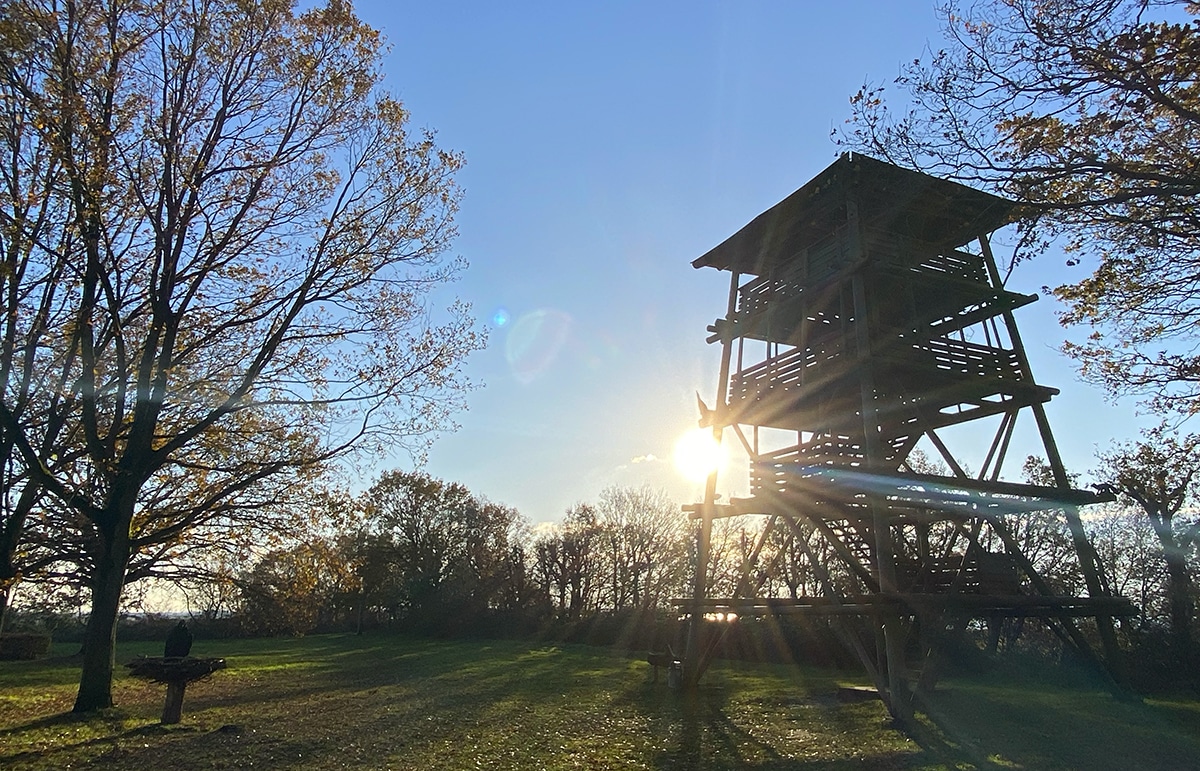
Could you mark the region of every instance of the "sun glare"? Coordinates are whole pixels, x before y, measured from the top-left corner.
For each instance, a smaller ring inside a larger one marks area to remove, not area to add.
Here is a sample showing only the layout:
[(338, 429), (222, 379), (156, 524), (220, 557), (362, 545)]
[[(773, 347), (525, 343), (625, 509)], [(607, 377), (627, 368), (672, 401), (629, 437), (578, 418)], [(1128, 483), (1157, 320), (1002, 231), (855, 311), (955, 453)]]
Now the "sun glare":
[(724, 456), (722, 448), (715, 440), (710, 430), (696, 429), (688, 432), (681, 436), (674, 446), (674, 464), (681, 474), (693, 481), (704, 481), (710, 473), (718, 468)]

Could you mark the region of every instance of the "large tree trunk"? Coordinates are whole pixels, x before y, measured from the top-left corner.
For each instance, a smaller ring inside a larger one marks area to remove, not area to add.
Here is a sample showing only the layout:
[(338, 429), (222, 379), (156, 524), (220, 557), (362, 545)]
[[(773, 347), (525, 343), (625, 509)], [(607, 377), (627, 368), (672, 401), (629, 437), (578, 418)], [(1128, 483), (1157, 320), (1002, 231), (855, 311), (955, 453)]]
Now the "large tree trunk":
[(1189, 664), (1193, 655), (1192, 648), (1191, 627), (1193, 612), (1191, 593), (1191, 585), (1185, 550), (1180, 547), (1174, 531), (1171, 517), (1147, 509), (1153, 527), (1161, 545), (1168, 578), (1166, 587), (1171, 623), (1171, 642), (1180, 664)]
[(112, 681), (115, 659), (116, 632), (121, 598), (129, 556), (127, 528), (117, 527), (115, 534), (101, 533), (99, 537), (104, 551), (98, 557), (91, 589), (92, 605), (84, 636), (82, 669), (79, 688), (73, 711), (77, 713), (112, 707)]
[(1170, 611), (1172, 643), (1181, 663), (1190, 662), (1192, 655), (1192, 642), (1191, 627), (1193, 612), (1190, 583), (1185, 553), (1173, 544), (1169, 547), (1164, 543), (1164, 558), (1166, 563), (1168, 576), (1168, 595)]

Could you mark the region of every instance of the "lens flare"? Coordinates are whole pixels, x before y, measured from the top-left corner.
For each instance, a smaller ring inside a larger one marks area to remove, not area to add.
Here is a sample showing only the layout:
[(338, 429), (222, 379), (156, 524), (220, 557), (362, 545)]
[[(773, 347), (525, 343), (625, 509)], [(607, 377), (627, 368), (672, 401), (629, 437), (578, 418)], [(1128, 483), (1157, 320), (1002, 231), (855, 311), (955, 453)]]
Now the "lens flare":
[(573, 320), (566, 312), (550, 309), (541, 309), (520, 316), (511, 326), (505, 344), (506, 357), (512, 372), (517, 381), (527, 385), (535, 381), (552, 367), (569, 336)]
[(677, 470), (688, 479), (699, 482), (705, 480), (709, 474), (718, 469), (725, 456), (720, 444), (714, 438), (710, 430), (697, 429), (686, 433), (679, 438), (674, 446), (673, 459)]

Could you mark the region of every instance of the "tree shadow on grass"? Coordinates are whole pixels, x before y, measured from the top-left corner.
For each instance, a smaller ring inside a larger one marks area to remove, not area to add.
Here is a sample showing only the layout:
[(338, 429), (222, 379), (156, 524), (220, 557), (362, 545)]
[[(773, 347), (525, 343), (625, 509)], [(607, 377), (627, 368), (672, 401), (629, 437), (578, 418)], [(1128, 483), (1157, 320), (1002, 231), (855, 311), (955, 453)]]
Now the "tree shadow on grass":
[[(839, 695), (835, 675), (793, 668), (777, 672), (724, 670), (688, 699), (650, 680), (648, 666), (602, 649), (497, 641), (452, 641), (352, 636), (262, 645), (230, 661), (230, 669), (188, 690), (182, 726), (145, 725), (161, 708), (161, 687), (140, 692), (111, 716), (54, 715), (0, 732), (0, 743), (23, 732), (61, 735), (61, 745), (15, 755), (31, 768), (101, 761), (111, 769), (229, 767), (235, 761), (290, 768), (376, 767), (427, 768), (434, 758), (444, 767), (528, 768), (577, 764), (603, 769), (633, 758), (658, 769), (758, 769), (766, 771), (823, 771), (839, 769), (1188, 767), (1200, 753), (1200, 741), (1179, 735), (1200, 735), (1200, 710), (1185, 705), (1095, 705), (1104, 695), (1032, 684), (1022, 690), (1006, 682), (951, 681), (931, 699), (927, 712), (905, 737), (887, 723), (886, 713), (876, 699), (853, 701)], [(110, 720), (79, 731), (73, 723)], [(1094, 753), (1068, 743), (1100, 745)]]
[[(417, 705), (430, 700), (421, 687), (470, 668), (481, 646), (399, 638), (341, 636), (298, 643), (292, 640), (263, 641), (241, 646), (229, 669), (189, 686), (183, 707), (183, 724), (167, 728), (156, 723), (165, 697), (165, 686), (127, 679), (120, 666), (115, 684), (124, 690), (119, 708), (83, 715), (65, 712), (8, 724), (0, 732), (0, 758), (30, 767), (55, 768), (100, 757), (120, 768), (172, 767), (163, 754), (179, 761), (174, 767), (207, 767), (198, 761), (212, 751), (222, 758), (222, 747), (238, 746), (265, 759), (308, 756), (318, 751), (338, 752), (347, 731), (332, 730), (304, 714), (311, 704), (327, 723), (354, 725), (371, 722), (371, 710), (385, 710), (397, 699), (415, 692)], [(208, 735), (225, 721), (244, 725), (246, 730)], [(345, 714), (361, 705), (366, 716)], [(206, 641), (214, 654), (223, 653), (210, 641)]]
[[(125, 709), (117, 707), (90, 713), (77, 713), (69, 711), (40, 717), (23, 724), (0, 729), (0, 738), (16, 735), (26, 732), (44, 729), (61, 729), (73, 726), (90, 726), (102, 725), (108, 730), (116, 732), (125, 732), (125, 723), (132, 718)], [(142, 730), (142, 727), (128, 730)]]
[(85, 723), (95, 719), (95, 715), (81, 715), (70, 712), (64, 712), (38, 718), (27, 723), (0, 729), (0, 737), (13, 735), (32, 730), (52, 728), (59, 728), (72, 725)]
[(918, 723), (904, 733), (889, 720), (873, 691), (863, 696), (828, 683), (796, 691), (795, 695), (776, 694), (746, 701), (731, 702), (732, 688), (704, 683), (692, 693), (677, 693), (648, 681), (629, 688), (616, 704), (641, 711), (659, 739), (653, 762), (658, 769), (754, 769), (760, 771), (832, 771), (846, 769), (894, 769), (941, 768), (994, 770), (1004, 768), (970, 747), (945, 740), (936, 726)]
[[(443, 676), (464, 671), (473, 665), (480, 649), (479, 644), (388, 636), (336, 635), (316, 644), (308, 639), (301, 647), (288, 640), (228, 659), (229, 668), (189, 688), (184, 705), (185, 712), (237, 704), (258, 703), (266, 708), (275, 703), (288, 705), (323, 694), (350, 692)], [(147, 684), (145, 688), (154, 688), (161, 694), (161, 687)]]
[(1008, 767), (1048, 769), (1171, 769), (1195, 767), (1200, 754), (1200, 711), (1189, 710), (1177, 705), (1118, 701), (1106, 692), (1073, 688), (1062, 685), (985, 684), (962, 682), (948, 686), (929, 697), (924, 708), (932, 730), (979, 763), (991, 758)]
[[(79, 754), (92, 758), (110, 756), (113, 749), (142, 737), (156, 737), (168, 733), (191, 732), (197, 729), (184, 727), (169, 728), (156, 724), (126, 727), (126, 723), (132, 719), (124, 710), (112, 708), (93, 713), (81, 714), (69, 712), (42, 717), (24, 724), (0, 730), (0, 746), (5, 738), (42, 730), (57, 732), (57, 739), (52, 745), (0, 755), (5, 764), (39, 764), (43, 767), (61, 768), (70, 766), (69, 759)], [(70, 739), (72, 728), (87, 729), (88, 735)], [(108, 746), (110, 750), (97, 753), (96, 748)]]
[[(303, 676), (290, 683), (285, 669), (271, 672), (247, 694), (245, 688), (231, 688), (227, 695), (213, 694), (185, 702), (184, 713), (214, 708), (210, 715), (228, 715), (221, 702), (237, 702), (246, 717), (239, 743), (245, 747), (260, 747), (271, 737), (292, 741), (288, 748), (312, 763), (333, 763), (332, 767), (408, 767), (436, 757), (443, 767), (469, 766), (482, 759), (489, 767), (538, 768), (542, 750), (589, 739), (587, 725), (603, 715), (594, 710), (595, 695), (627, 665), (621, 658), (579, 650), (563, 651), (554, 645), (531, 649), (528, 644), (407, 641), (380, 649), (367, 640), (361, 650), (342, 650), (338, 667), (304, 670)], [(224, 741), (190, 740), (194, 747), (181, 755), (189, 767), (202, 767), (193, 762), (198, 753), (216, 753)], [(506, 767), (489, 762), (502, 753)]]
[(785, 768), (786, 759), (775, 745), (736, 724), (729, 716), (724, 690), (719, 688), (702, 688), (690, 693), (674, 694), (675, 702), (667, 711), (667, 718), (670, 722), (667, 733), (669, 743), (657, 752), (655, 758), (655, 767), (667, 769), (686, 769), (706, 767), (765, 768)]
[(60, 742), (50, 746), (14, 754), (3, 758), (5, 766), (43, 769), (94, 766), (116, 771), (122, 769), (175, 768), (223, 768), (247, 766), (273, 768), (290, 768), (307, 755), (311, 756), (315, 743), (302, 735), (284, 736), (244, 732), (236, 726), (225, 726), (213, 731), (185, 725), (165, 727), (154, 723), (74, 742)]

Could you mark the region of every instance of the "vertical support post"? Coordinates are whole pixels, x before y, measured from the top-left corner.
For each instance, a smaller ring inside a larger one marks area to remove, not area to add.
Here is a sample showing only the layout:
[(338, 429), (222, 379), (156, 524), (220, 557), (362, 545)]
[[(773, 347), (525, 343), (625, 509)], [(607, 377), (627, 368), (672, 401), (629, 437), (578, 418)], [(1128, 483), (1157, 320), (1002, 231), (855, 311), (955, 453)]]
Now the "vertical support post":
[[(894, 546), (889, 518), (877, 502), (872, 500), (870, 505), (875, 549), (875, 570), (880, 592), (885, 601), (878, 606), (882, 629), (882, 658), (886, 665), (887, 694), (881, 694), (892, 716), (903, 721), (912, 713), (907, 697), (906, 676), (900, 617), (888, 601), (895, 601), (898, 591), (894, 558)], [(863, 448), (868, 469), (877, 469), (883, 465), (884, 456), (875, 401), (875, 386), (871, 355), (869, 313), (862, 270), (854, 273), (851, 279), (855, 341), (860, 389), (863, 432)], [(852, 201), (847, 203), (854, 261), (862, 261), (865, 256), (857, 205)]]
[(186, 686), (186, 680), (173, 680), (167, 683), (167, 689), (163, 712), (160, 719), (161, 725), (172, 725), (180, 723), (182, 708)]
[[(703, 612), (702, 604), (707, 592), (707, 569), (710, 556), (712, 525), (716, 509), (717, 470), (713, 469), (707, 477), (697, 536), (697, 552), (692, 597), (683, 663), (683, 684), (687, 689), (696, 687), (703, 672), (703, 648), (702, 644)], [(727, 401), (734, 333), (733, 323), (737, 310), (739, 274), (735, 269), (731, 276), (725, 324), (719, 324), (722, 348), (719, 378), (713, 416), (712, 428), (714, 440), (720, 444), (728, 414)]]
[[(1090, 597), (1105, 597), (1113, 595), (1101, 573), (1097, 554), (1085, 531), (1077, 509), (1073, 507), (1064, 507), (1064, 512)], [(1044, 404), (1038, 400), (1031, 406), (1057, 487), (1068, 489), (1071, 484), (1050, 427)], [(1120, 687), (1126, 687), (1123, 657), (1116, 635), (1112, 616), (1097, 613), (1096, 620), (1106, 663), (1112, 676)], [(1002, 315), (1024, 378), (1035, 383), (1030, 365), (1011, 310), (1006, 309)], [(1003, 287), (987, 235), (979, 235), (979, 242), (990, 278), (996, 289)]]

